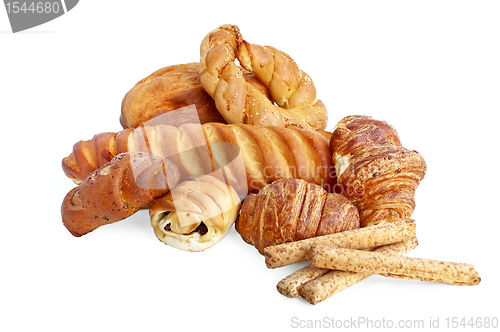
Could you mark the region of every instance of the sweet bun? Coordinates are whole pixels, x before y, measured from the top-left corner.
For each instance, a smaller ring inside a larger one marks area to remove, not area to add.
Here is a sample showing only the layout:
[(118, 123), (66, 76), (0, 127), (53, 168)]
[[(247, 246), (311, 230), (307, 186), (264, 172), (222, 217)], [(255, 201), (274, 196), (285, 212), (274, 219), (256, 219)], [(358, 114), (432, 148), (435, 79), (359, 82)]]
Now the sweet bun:
[[(158, 70), (140, 81), (126, 94), (122, 101), (120, 121), (123, 128), (136, 128), (146, 123), (150, 125), (160, 123), (178, 126), (184, 123), (197, 123), (218, 122), (227, 123), (218, 111), (213, 100), (205, 91), (200, 83), (199, 64), (194, 62), (169, 66)], [(169, 112), (175, 110), (186, 110), (186, 117), (176, 112), (176, 116), (164, 116)], [(189, 112), (189, 105), (194, 105), (197, 112)]]

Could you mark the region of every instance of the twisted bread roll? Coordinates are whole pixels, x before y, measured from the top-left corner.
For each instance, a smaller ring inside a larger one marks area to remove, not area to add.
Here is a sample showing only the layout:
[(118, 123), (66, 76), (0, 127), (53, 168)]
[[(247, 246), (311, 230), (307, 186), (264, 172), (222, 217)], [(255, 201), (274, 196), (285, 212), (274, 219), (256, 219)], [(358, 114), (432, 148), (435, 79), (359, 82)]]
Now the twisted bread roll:
[(243, 204), (239, 218), (234, 226), (244, 241), (256, 247), (260, 254), (264, 254), (264, 248), (268, 246), (297, 241), (312, 237), (335, 233), (360, 227), (358, 210), (349, 200), (340, 194), (328, 193), (320, 187), (299, 179), (280, 179), (266, 186), (257, 194), (247, 196)]
[(300, 178), (323, 187), (329, 191), (333, 191), (336, 181), (329, 143), (321, 133), (312, 130), (277, 127), (261, 127), (241, 124), (228, 125), (217, 123), (183, 125), (178, 128), (166, 125), (146, 126), (132, 130), (127, 129), (117, 133), (96, 134), (91, 140), (76, 143), (71, 154), (62, 160), (63, 168), (66, 175), (77, 182), (87, 177), (89, 173), (118, 153), (130, 151), (142, 151), (159, 156), (167, 157), (179, 167), (181, 175), (181, 181), (207, 174), (219, 169), (224, 169), (225, 182), (233, 187), (241, 196), (249, 192), (256, 192), (265, 185), (281, 178)]
[[(272, 47), (264, 47), (249, 43), (243, 40), (238, 27), (234, 25), (223, 25), (207, 34), (200, 45), (200, 80), (207, 93), (214, 98), (217, 109), (228, 123), (242, 123), (263, 126), (277, 126), (306, 128), (316, 130), (321, 130), (325, 128), (327, 123), (327, 113), (325, 105), (316, 97), (316, 89), (310, 77), (300, 69), (290, 56)], [(257, 77), (269, 90), (272, 100), (248, 83), (243, 75), (241, 69), (233, 62), (237, 58), (244, 69), (254, 73)]]
[(422, 156), (415, 150), (411, 151), (389, 140), (381, 127), (371, 123), (356, 125), (351, 125), (349, 120), (344, 119), (335, 126), (330, 142), (333, 154), (333, 159), (336, 170), (338, 185), (342, 190), (342, 194), (349, 198), (359, 210), (362, 227), (404, 220), (410, 218), (415, 207), (414, 193), (421, 180), (425, 177), (426, 164)]
[(142, 207), (149, 205), (157, 198), (164, 195), (179, 182), (180, 176), (179, 169), (169, 160), (165, 158), (152, 156), (140, 153), (122, 153), (89, 175), (79, 186), (72, 189), (65, 197), (62, 204), (61, 211), (63, 222), (67, 229), (75, 236), (81, 236), (90, 232), (101, 226), (125, 219), (135, 213)]
[(227, 233), (237, 218), (241, 203), (237, 193), (231, 186), (210, 175), (205, 175), (194, 180), (182, 182), (163, 197), (156, 200), (150, 208), (151, 223), (158, 239), (166, 244), (182, 250), (191, 251), (202, 251), (211, 247), (221, 240)]

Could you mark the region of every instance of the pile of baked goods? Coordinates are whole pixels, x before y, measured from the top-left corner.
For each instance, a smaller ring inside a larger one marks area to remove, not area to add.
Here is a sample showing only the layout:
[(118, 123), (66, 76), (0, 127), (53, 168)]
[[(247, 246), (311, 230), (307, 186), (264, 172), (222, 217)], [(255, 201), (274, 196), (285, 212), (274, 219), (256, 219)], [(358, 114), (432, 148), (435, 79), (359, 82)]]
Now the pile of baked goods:
[(123, 131), (95, 134), (91, 139), (75, 142), (72, 152), (61, 161), (64, 173), (77, 184), (63, 199), (61, 210), (64, 226), (75, 236), (82, 236), (102, 226), (122, 220), (142, 209), (148, 209), (155, 236), (169, 246), (188, 251), (203, 251), (217, 244), (234, 225), (244, 242), (254, 246), (271, 268), (309, 260), (311, 264), (279, 282), (277, 288), (281, 294), (291, 297), (301, 296), (313, 305), (372, 274), (464, 285), (479, 284), (480, 278), (472, 265), (402, 257), (417, 245), (415, 223), (411, 218), (415, 205), (414, 193), (426, 174), (426, 163), (418, 152), (404, 147), (394, 127), (384, 121), (360, 115), (346, 117), (338, 122), (331, 132), (324, 131), (328, 122), (326, 106), (317, 97), (313, 81), (289, 55), (275, 48), (246, 42), (237, 26), (223, 25), (208, 33), (201, 42), (199, 63), (180, 64), (160, 69), (137, 83), (123, 98), (120, 119)]

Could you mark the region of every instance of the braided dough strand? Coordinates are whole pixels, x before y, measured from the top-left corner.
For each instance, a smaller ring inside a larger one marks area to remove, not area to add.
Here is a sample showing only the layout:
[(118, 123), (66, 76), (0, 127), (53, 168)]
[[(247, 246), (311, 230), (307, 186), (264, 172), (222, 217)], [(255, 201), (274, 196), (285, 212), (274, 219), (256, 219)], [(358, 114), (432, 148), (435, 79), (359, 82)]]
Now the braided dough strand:
[[(249, 43), (243, 39), (238, 27), (233, 25), (223, 25), (207, 34), (200, 45), (200, 72), (201, 84), (210, 96), (214, 98), (217, 109), (228, 123), (241, 123), (264, 126), (279, 126), (304, 128), (316, 130), (324, 130), (327, 124), (327, 113), (325, 105), (316, 97), (316, 89), (311, 77), (301, 70), (290, 56), (274, 47), (257, 45)], [(253, 73), (263, 85), (267, 87), (269, 94), (257, 84), (246, 79), (245, 71)], [(242, 68), (235, 63), (237, 58)]]

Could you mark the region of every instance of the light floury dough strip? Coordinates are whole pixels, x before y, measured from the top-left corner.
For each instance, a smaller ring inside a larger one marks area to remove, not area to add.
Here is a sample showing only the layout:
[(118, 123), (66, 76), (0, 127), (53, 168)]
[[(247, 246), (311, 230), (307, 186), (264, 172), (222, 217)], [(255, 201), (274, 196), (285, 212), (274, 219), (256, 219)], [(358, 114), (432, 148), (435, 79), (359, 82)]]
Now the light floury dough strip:
[(459, 285), (478, 285), (481, 279), (473, 265), (464, 263), (458, 263), (393, 255), (389, 255), (382, 253), (340, 248), (335, 248), (319, 245), (311, 248), (311, 265), (337, 270), (384, 275), (396, 278), (414, 279), (426, 281), (438, 282)]
[[(315, 279), (334, 272), (331, 269), (318, 267), (311, 265), (309, 265), (291, 274), (280, 281), (277, 285), (278, 292), (285, 296), (292, 298), (299, 296), (299, 290), (302, 286)], [(418, 242), (416, 238), (412, 238), (401, 242), (383, 246), (375, 248), (374, 251), (389, 254), (404, 254), (415, 248), (417, 246)], [(366, 276), (359, 280), (361, 280), (368, 276), (367, 274)]]
[(413, 220), (409, 219), (404, 221), (387, 224), (382, 224), (359, 229), (331, 234), (283, 244), (268, 247), (264, 249), (265, 262), (268, 268), (276, 268), (291, 264), (308, 260), (308, 253), (312, 246), (322, 244), (335, 246), (352, 249), (367, 249), (389, 244), (396, 243), (416, 236), (416, 226)]
[(325, 275), (332, 270), (326, 268), (322, 268), (310, 265), (308, 265), (303, 268), (291, 274), (283, 279), (277, 284), (277, 288), (278, 292), (287, 297), (294, 298), (299, 296), (299, 287), (309, 281)]
[[(344, 271), (331, 270), (327, 269), (329, 272), (322, 276), (306, 282), (299, 285), (297, 290), (298, 294), (308, 302), (314, 305), (332, 296), (349, 287), (371, 275), (370, 273), (359, 273)], [(376, 248), (374, 252), (384, 253), (390, 255), (403, 255), (414, 249), (418, 244), (417, 238), (412, 238), (401, 242)], [(317, 269), (325, 270), (325, 268), (318, 268)]]

